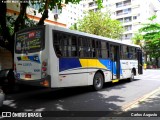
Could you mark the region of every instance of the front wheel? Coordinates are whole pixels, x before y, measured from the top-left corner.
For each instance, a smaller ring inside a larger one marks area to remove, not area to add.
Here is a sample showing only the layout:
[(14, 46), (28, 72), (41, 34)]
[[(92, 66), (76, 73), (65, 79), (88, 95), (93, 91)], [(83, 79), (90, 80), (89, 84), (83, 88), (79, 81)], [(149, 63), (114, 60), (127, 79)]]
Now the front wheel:
[(103, 88), (104, 80), (103, 75), (102, 74), (98, 72), (98, 73), (95, 74), (93, 81), (93, 89), (97, 91)]

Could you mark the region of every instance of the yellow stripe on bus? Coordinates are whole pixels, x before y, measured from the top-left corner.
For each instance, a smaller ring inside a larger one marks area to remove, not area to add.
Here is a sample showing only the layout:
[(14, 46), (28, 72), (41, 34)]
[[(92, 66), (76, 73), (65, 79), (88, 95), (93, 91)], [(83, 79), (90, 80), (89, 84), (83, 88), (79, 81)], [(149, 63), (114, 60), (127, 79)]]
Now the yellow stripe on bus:
[(118, 82), (119, 80), (120, 79), (116, 79), (112, 80), (112, 83)]
[(100, 63), (98, 59), (79, 59), (82, 67), (97, 67), (95, 68), (99, 67), (97, 68), (102, 68), (106, 69), (106, 65), (105, 67), (102, 63)]
[(25, 60), (25, 61), (30, 59), (27, 57), (29, 56), (21, 56), (21, 60)]

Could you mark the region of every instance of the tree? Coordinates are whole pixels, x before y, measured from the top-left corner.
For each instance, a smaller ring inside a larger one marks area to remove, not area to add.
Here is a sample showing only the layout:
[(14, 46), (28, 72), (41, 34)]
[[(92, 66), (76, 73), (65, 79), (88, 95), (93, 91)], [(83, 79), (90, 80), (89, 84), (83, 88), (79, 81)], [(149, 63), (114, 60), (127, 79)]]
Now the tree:
[[(8, 50), (12, 53), (12, 57), (14, 57), (14, 39), (15, 33), (21, 29), (35, 25), (36, 24), (34, 22), (27, 17), (26, 9), (31, 5), (38, 4), (40, 7), (38, 11), (42, 14), (41, 18), (36, 26), (37, 25), (43, 25), (46, 18), (48, 18), (48, 10), (52, 10), (55, 6), (58, 6), (59, 9), (61, 9), (61, 6), (62, 2), (65, 2), (66, 5), (69, 2), (73, 3), (77, 3), (81, 1), (82, 0), (45, 0), (37, 2), (36, 2), (33, 0), (25, 0), (24, 4), (22, 1), (19, 4), (19, 12), (18, 16), (8, 16), (7, 13), (7, 6), (6, 1), (8, 0), (0, 0), (0, 12), (1, 10), (0, 19), (0, 36), (2, 36), (0, 39), (0, 46), (7, 49)], [(98, 6), (101, 6), (102, 0), (98, 0)], [(14, 2), (13, 5), (14, 6), (15, 6)], [(29, 24), (32, 23), (34, 24)], [(32, 4), (29, 4), (30, 3)]]
[(70, 29), (75, 30), (81, 31), (82, 32), (86, 32), (91, 34), (100, 35), (102, 36), (111, 38), (116, 39), (120, 39), (123, 32), (123, 28), (121, 24), (118, 20), (114, 20), (110, 18), (110, 16), (109, 12), (101, 12), (100, 10), (96, 12), (91, 11), (86, 13), (86, 14), (83, 19), (79, 19), (77, 23), (70, 27)]
[(143, 45), (142, 46), (143, 42), (142, 44), (143, 36), (143, 35), (139, 33), (135, 33), (133, 38), (132, 39), (134, 44), (139, 45), (140, 45), (141, 49)]
[(160, 24), (155, 22), (154, 19), (155, 21), (156, 17), (155, 15), (149, 18), (150, 22), (146, 24), (144, 24), (142, 28), (141, 27), (140, 31), (143, 35), (143, 39), (145, 40), (145, 51), (149, 53), (150, 57), (155, 58), (156, 60), (156, 65), (158, 65), (158, 59), (160, 56), (160, 48), (159, 50), (160, 46)]

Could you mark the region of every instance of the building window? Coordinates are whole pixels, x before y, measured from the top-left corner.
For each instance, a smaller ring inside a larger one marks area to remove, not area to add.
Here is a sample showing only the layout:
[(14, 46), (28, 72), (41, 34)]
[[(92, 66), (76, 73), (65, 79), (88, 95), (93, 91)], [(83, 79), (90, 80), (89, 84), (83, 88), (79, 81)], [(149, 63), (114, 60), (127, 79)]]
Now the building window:
[(124, 17), (124, 22), (131, 22), (131, 20), (132, 22), (131, 17), (126, 17), (125, 19)]
[(120, 21), (122, 24), (123, 22), (123, 18), (121, 18), (116, 20)]
[(131, 0), (128, 0), (123, 2), (124, 6), (132, 5), (131, 4)]
[(137, 18), (137, 16), (133, 16), (133, 20), (136, 20)]
[(129, 34), (125, 34), (125, 40), (131, 39), (132, 35), (131, 33)]
[(126, 8), (128, 9), (124, 9), (123, 12), (125, 14), (131, 13), (131, 8)]
[(116, 6), (117, 8), (122, 7), (122, 2), (118, 2), (120, 3), (116, 3)]
[(132, 25), (128, 25), (124, 27), (126, 31), (132, 30)]

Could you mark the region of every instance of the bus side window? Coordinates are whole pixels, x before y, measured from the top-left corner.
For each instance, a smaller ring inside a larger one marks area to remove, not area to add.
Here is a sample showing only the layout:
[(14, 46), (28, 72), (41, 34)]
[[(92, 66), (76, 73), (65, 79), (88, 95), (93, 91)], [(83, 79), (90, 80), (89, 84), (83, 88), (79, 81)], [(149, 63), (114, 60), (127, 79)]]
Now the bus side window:
[(83, 38), (82, 37), (78, 37), (78, 41), (79, 45), (78, 43), (79, 49), (79, 57), (84, 57), (84, 53), (83, 44)]
[(102, 58), (108, 58), (108, 56), (107, 43), (104, 41), (102, 41), (101, 44), (101, 48)]
[(62, 57), (62, 54), (59, 48), (56, 48), (56, 53), (57, 57)]
[(96, 57), (95, 46), (95, 41), (96, 40), (92, 39), (92, 57), (95, 58)]
[(77, 40), (76, 36), (72, 36), (72, 46), (71, 50), (72, 54), (71, 52), (72, 55), (70, 56), (75, 57), (77, 56)]
[(53, 40), (54, 48), (55, 52), (57, 57), (61, 57), (62, 56), (61, 47), (60, 40), (61, 42), (61, 34), (57, 33), (59, 32), (54, 32), (54, 42)]
[(102, 58), (101, 49), (101, 43), (98, 39), (96, 42), (96, 54), (98, 58)]
[(111, 60), (114, 60), (114, 46), (111, 45), (110, 48), (110, 56)]

